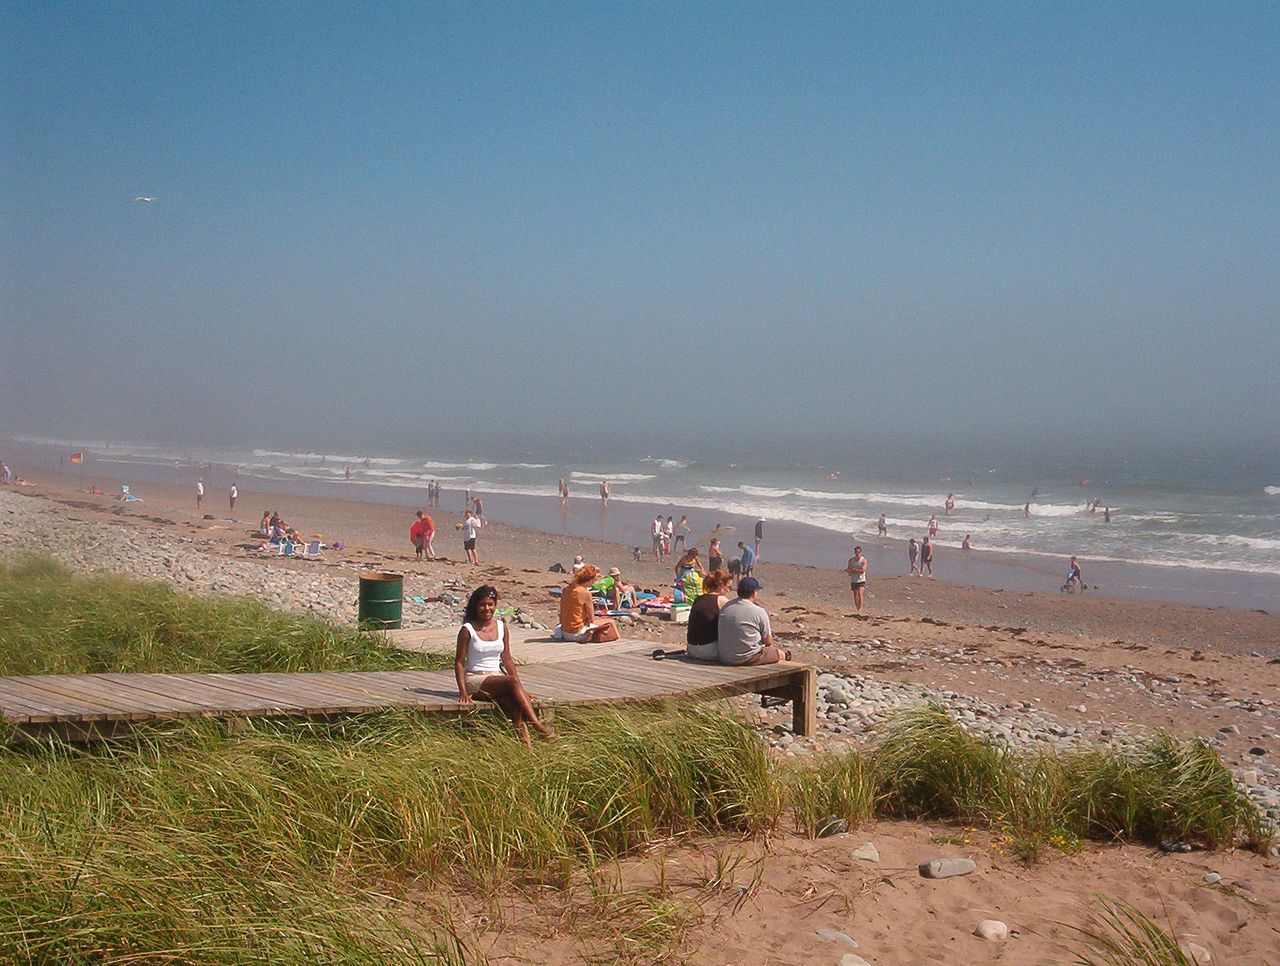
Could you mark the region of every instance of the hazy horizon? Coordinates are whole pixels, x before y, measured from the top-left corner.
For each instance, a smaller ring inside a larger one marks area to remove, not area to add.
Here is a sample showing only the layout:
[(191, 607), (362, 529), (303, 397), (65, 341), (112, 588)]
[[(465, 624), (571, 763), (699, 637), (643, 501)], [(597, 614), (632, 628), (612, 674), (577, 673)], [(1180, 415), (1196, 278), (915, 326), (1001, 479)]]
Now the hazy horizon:
[(675, 5), (426, 8), (379, 5), (357, 14), (337, 8), (12, 3), (0, 11), (3, 253), (0, 433), (368, 452), (424, 445), (768, 454), (807, 460), (900, 444), (946, 460), (1022, 444), (1080, 454), (1120, 448), (1249, 453), (1268, 472), (1280, 447), (1280, 173), (1273, 162), (1280, 144), (1280, 7), (935, 5), (689, 8)]

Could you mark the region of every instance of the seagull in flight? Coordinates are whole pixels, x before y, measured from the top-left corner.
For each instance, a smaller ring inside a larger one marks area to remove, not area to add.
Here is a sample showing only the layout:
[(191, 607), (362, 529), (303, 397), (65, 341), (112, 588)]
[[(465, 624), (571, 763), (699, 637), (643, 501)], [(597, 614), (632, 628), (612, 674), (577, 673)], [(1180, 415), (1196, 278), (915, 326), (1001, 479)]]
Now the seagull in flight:
[(156, 203), (158, 199), (156, 197), (144, 196), (139, 196), (131, 199), (131, 203), (151, 204)]

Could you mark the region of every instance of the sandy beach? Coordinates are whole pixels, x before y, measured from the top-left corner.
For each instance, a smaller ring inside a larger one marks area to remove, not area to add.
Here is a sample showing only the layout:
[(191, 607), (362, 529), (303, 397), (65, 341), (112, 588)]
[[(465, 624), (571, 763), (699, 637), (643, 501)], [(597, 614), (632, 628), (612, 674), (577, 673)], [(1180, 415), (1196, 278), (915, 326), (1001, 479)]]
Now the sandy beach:
[[(814, 739), (794, 739), (785, 727), (790, 712), (735, 704), (782, 756), (808, 755), (859, 741), (897, 709), (935, 700), (971, 729), (1016, 749), (1048, 749), (1125, 743), (1159, 728), (1212, 743), (1263, 812), (1280, 819), (1280, 616), (1263, 612), (1088, 594), (1072, 595), (885, 575), (874, 554), (866, 615), (854, 615), (847, 583), (838, 569), (772, 561), (767, 554), (758, 571), (777, 635), (820, 672), (820, 732)], [(1127, 900), (1213, 953), (1213, 962), (1266, 963), (1280, 960), (1280, 860), (1241, 852), (1169, 854), (1136, 846), (1087, 846), (1027, 868), (985, 835), (952, 828), (886, 823), (814, 842), (789, 833), (744, 847), (760, 877), (746, 903), (727, 893), (701, 900), (702, 916), (685, 937), (681, 959), (706, 963), (839, 961), (854, 948), (817, 930), (853, 937), (858, 955), (873, 963), (1068, 961), (1069, 926), (1084, 923), (1099, 893)], [(7, 488), (0, 497), (0, 554), (45, 551), (78, 569), (118, 571), (170, 582), (192, 593), (249, 593), (284, 609), (307, 609), (337, 621), (353, 619), (357, 574), (368, 566), (401, 570), (407, 575), (406, 594), (430, 597), (491, 581), (532, 619), (555, 623), (553, 563), (568, 564), (575, 552), (643, 587), (661, 590), (670, 583), (671, 564), (631, 560), (631, 545), (547, 530), (495, 511), (479, 542), (480, 566), (465, 565), (453, 511), (438, 514), (437, 563), (414, 563), (407, 535), (412, 513), (403, 506), (242, 488), (233, 514), (221, 489), (212, 490), (198, 513), (190, 489), (154, 482), (135, 487), (145, 502), (123, 505), (107, 495), (88, 495), (77, 478), (17, 467), (40, 485)], [(583, 952), (516, 901), (504, 916), (498, 961), (571, 962)], [(246, 550), (262, 510), (275, 509), (303, 532), (346, 544), (320, 562), (258, 559)], [(722, 843), (688, 843), (658, 857), (636, 856), (617, 870), (626, 882), (644, 883), (663, 862), (667, 886), (676, 895), (695, 895), (696, 871)], [(944, 853), (974, 857), (979, 872), (963, 879), (930, 882), (915, 875), (915, 863)], [(626, 624), (624, 636), (679, 647), (684, 629), (648, 617)], [(451, 604), (407, 604), (407, 622), (445, 628), (458, 620)], [(462, 915), (479, 947), (494, 955), (500, 942), (489, 916)], [(1002, 919), (1019, 935), (990, 944), (971, 935), (978, 920)], [(871, 841), (880, 860), (855, 859), (852, 852)], [(119, 481), (97, 481), (109, 494)]]

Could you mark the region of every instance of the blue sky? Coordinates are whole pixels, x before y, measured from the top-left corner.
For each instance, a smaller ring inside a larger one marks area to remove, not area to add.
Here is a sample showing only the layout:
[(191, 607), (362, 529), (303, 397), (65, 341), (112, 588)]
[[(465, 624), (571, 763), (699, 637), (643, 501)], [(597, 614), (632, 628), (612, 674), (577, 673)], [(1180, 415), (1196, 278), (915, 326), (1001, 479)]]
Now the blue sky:
[(743, 429), (801, 440), (1011, 436), (1280, 438), (1280, 7), (1264, 4), (639, 4), (7, 4), (0, 10), (4, 345), (0, 392), (4, 425), (23, 431), (270, 444), (401, 444), (413, 438), (552, 439), (614, 431), (629, 439), (731, 439)]

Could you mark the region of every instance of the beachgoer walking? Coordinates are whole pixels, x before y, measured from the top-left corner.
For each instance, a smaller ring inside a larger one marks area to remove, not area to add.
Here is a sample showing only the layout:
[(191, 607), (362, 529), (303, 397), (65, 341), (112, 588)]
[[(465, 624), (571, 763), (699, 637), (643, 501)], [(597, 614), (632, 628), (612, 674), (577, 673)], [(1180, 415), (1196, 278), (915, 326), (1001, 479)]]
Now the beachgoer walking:
[(562, 507), (563, 507), (567, 504), (569, 497), (569, 491), (567, 483), (564, 477), (560, 476), (558, 484), (558, 492)]
[(464, 549), (468, 561), (472, 564), (478, 564), (477, 542), (479, 529), (484, 525), (470, 508), (464, 511), (464, 518), (462, 522), (457, 524), (455, 529), (463, 530), (464, 544)]
[(878, 536), (883, 537), (887, 536), (888, 531), (887, 524), (887, 518), (886, 514), (882, 512), (880, 515), (878, 522)]
[(610, 487), (607, 480), (603, 480), (600, 482), (599, 491), (601, 500), (603, 505), (607, 505), (610, 495)]
[(917, 575), (917, 564), (919, 553), (919, 548), (916, 540), (913, 536), (908, 543), (908, 552), (910, 571), (910, 575)]
[(936, 520), (936, 516), (931, 514), (928, 524), (928, 536), (931, 538), (936, 537), (938, 530), (938, 523)]
[(717, 658), (720, 663), (730, 665), (764, 665), (792, 659), (790, 650), (781, 650), (774, 644), (768, 612), (758, 603), (758, 595), (762, 585), (757, 579), (748, 576), (739, 582), (735, 599), (729, 601), (720, 609), (717, 620)]
[(483, 525), (487, 525), (488, 522), (484, 515), (482, 498), (478, 495), (476, 495), (473, 500), (473, 504), (476, 516)]
[(682, 514), (676, 528), (676, 532), (672, 550), (678, 552), (686, 548), (687, 535), (692, 531), (687, 520), (687, 515)]
[(933, 548), (930, 538), (927, 535), (923, 540), (920, 547), (920, 576), (924, 576), (927, 569), (928, 575), (932, 580), (934, 575), (932, 570)]
[(662, 558), (664, 530), (661, 515), (656, 515), (651, 527), (652, 550), (655, 561), (660, 561)]
[[(754, 558), (758, 560), (763, 537), (765, 518), (761, 517), (757, 520), (754, 529)], [(749, 575), (744, 572), (744, 576)]]
[(591, 564), (586, 564), (572, 575), (569, 582), (562, 590), (559, 607), (559, 622), (551, 634), (554, 639), (579, 642), (604, 643), (619, 640), (619, 635), (616, 623), (608, 618), (597, 620), (595, 615), (592, 586), (600, 576), (598, 568)]
[(236, 502), (238, 498), (238, 487), (234, 482), (229, 489), (229, 506), (231, 511), (234, 512)]
[(455, 672), (461, 706), (471, 705), (474, 699), (491, 700), (500, 706), (512, 721), (517, 734), (526, 747), (532, 746), (527, 727), (531, 725), (544, 740), (555, 738), (554, 732), (539, 721), (531, 699), (520, 679), (517, 665), (511, 654), (509, 632), (504, 622), (495, 618), (498, 594), (492, 585), (482, 585), (472, 592), (467, 602), (463, 624), (458, 634), (455, 655)]
[(1081, 593), (1088, 589), (1083, 580), (1081, 567), (1076, 556), (1072, 555), (1069, 560), (1069, 570), (1067, 578), (1061, 589), (1065, 592), (1074, 592), (1078, 589)]
[(743, 541), (739, 541), (737, 546), (741, 551), (739, 575), (743, 578), (752, 576), (752, 570), (757, 561), (757, 556), (755, 552), (751, 547), (747, 547)]
[(664, 526), (663, 536), (664, 540), (664, 554), (670, 554), (674, 538), (675, 529), (673, 517), (669, 515)]
[(203, 479), (198, 479), (196, 486), (196, 495), (197, 509), (200, 510), (205, 491)]
[(867, 584), (868, 560), (862, 554), (861, 546), (855, 546), (853, 556), (849, 560), (845, 571), (849, 575), (856, 611), (858, 615), (862, 613), (865, 589)]

